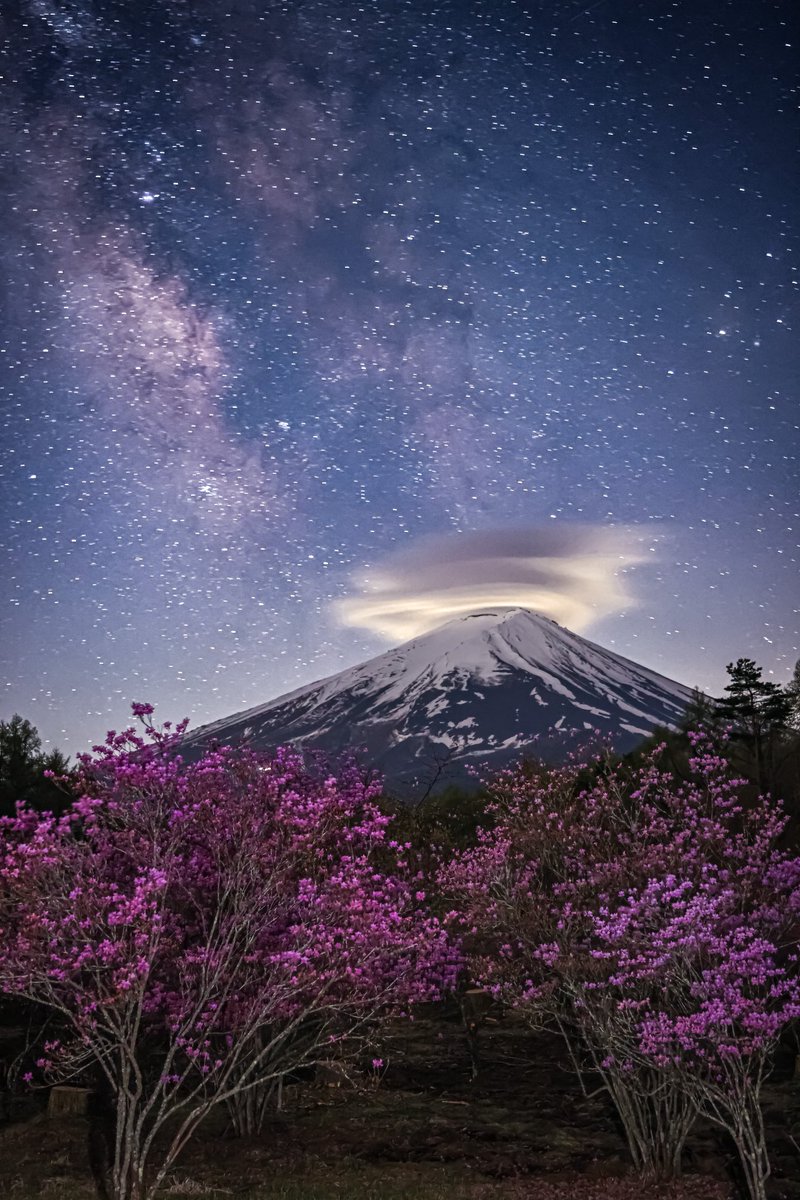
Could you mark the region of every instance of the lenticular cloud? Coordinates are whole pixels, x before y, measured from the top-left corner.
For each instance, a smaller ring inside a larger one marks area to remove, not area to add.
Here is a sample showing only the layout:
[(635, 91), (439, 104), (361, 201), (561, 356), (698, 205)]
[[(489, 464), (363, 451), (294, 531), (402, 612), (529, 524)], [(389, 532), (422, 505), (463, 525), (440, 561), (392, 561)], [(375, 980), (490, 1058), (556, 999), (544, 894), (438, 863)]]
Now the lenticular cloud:
[(486, 607), (523, 607), (545, 615), (579, 633), (596, 620), (635, 604), (622, 570), (648, 558), (646, 542), (653, 539), (653, 530), (574, 524), (541, 528), (504, 528), (422, 539), (410, 548), (390, 556), (355, 579), (361, 594), (338, 602), (335, 611), (344, 626), (364, 628), (396, 642), (420, 635), (450, 619)]

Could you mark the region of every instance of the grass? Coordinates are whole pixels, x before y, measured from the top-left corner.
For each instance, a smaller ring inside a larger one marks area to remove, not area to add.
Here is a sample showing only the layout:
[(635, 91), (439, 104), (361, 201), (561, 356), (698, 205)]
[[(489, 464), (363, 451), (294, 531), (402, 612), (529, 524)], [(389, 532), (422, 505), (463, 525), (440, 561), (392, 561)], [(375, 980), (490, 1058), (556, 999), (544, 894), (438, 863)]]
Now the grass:
[[(733, 1155), (712, 1130), (699, 1128), (692, 1135), (685, 1182), (672, 1188), (647, 1188), (629, 1172), (626, 1148), (605, 1096), (583, 1098), (555, 1043), (505, 1021), (484, 1032), (484, 1068), (477, 1083), (471, 1082), (461, 1027), (441, 1018), (402, 1028), (395, 1041), (379, 1048), (390, 1067), (380, 1088), (364, 1086), (351, 1091), (317, 1085), (287, 1089), (286, 1110), (275, 1114), (261, 1137), (237, 1142), (226, 1135), (223, 1120), (212, 1121), (190, 1146), (160, 1192), (160, 1200), (176, 1197), (248, 1200), (727, 1200), (733, 1193), (729, 1171)], [(16, 1122), (0, 1127), (0, 1198), (11, 1200), (97, 1200), (88, 1155), (88, 1126), (82, 1117), (50, 1119), (28, 1107)], [(774, 1089), (767, 1114), (774, 1132), (775, 1197), (800, 1200), (799, 1156), (786, 1134), (800, 1115), (800, 1090), (788, 1080)]]
[[(546, 1180), (526, 1179), (489, 1181), (453, 1164), (438, 1166), (430, 1164), (397, 1164), (366, 1167), (359, 1164), (340, 1164), (335, 1170), (323, 1165), (317, 1171), (292, 1180), (277, 1180), (247, 1191), (247, 1200), (454, 1200), (570, 1200), (726, 1200), (730, 1193), (726, 1185), (703, 1179), (691, 1179), (669, 1187), (643, 1187), (641, 1180), (619, 1178)], [(234, 1189), (205, 1190), (189, 1178), (164, 1191), (164, 1196), (204, 1196), (208, 1200), (221, 1200), (236, 1193)]]

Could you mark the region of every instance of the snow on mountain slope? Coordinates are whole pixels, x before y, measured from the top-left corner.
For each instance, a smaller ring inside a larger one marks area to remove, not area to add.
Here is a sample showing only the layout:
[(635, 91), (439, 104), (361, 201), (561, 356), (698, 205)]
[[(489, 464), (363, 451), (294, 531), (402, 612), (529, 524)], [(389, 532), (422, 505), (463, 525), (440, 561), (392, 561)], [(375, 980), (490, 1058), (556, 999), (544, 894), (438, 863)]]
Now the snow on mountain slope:
[(187, 738), (188, 748), (216, 740), (226, 743), (243, 741), (264, 748), (291, 742), (332, 752), (363, 747), (369, 760), (394, 781), (422, 774), (433, 757), (447, 749), (462, 772), (467, 763), (481, 761), (499, 767), (520, 754), (537, 737), (537, 751), (555, 759), (565, 750), (564, 734), (598, 729), (624, 751), (658, 727), (677, 723), (691, 700), (691, 690), (571, 633), (549, 619), (520, 608), (495, 608), (461, 617), (370, 660), (255, 707), (192, 731)]

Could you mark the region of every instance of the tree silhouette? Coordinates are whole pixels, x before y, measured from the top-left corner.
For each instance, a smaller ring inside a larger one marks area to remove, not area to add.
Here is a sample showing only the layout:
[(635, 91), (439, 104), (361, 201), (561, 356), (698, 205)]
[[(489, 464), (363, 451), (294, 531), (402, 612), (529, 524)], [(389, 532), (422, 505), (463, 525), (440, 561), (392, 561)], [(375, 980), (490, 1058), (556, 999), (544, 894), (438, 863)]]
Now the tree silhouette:
[(776, 740), (789, 730), (794, 704), (790, 692), (770, 681), (762, 680), (762, 670), (751, 658), (739, 658), (735, 664), (729, 663), (726, 668), (731, 680), (725, 689), (728, 694), (717, 701), (718, 715), (730, 724), (732, 736), (750, 747), (754, 753), (756, 782), (760, 791), (765, 790), (772, 768)]
[(67, 802), (65, 796), (58, 787), (44, 772), (51, 772), (58, 776), (66, 775), (69, 761), (58, 749), (43, 754), (41, 738), (36, 727), (18, 714), (14, 714), (9, 721), (0, 721), (0, 815), (14, 815), (17, 802), (24, 801), (35, 809), (62, 812)]

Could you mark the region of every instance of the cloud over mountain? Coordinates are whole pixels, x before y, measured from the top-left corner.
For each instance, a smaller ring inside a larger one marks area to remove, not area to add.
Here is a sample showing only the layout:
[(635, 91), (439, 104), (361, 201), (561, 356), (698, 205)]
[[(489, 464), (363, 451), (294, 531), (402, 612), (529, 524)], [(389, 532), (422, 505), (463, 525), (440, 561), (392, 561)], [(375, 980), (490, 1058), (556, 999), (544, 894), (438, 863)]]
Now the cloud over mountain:
[(564, 524), (535, 528), (498, 528), (462, 534), (424, 538), (408, 549), (393, 554), (356, 579), (363, 593), (339, 602), (336, 611), (343, 625), (365, 628), (391, 640), (417, 636), (452, 618), (485, 606), (507, 606), (531, 609), (578, 631), (605, 616), (636, 603), (621, 571), (648, 558), (646, 541), (652, 541), (653, 530), (580, 524)]

